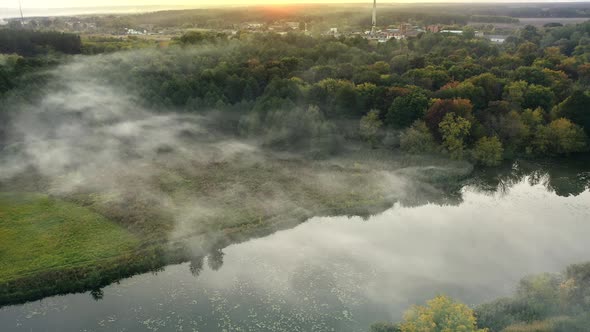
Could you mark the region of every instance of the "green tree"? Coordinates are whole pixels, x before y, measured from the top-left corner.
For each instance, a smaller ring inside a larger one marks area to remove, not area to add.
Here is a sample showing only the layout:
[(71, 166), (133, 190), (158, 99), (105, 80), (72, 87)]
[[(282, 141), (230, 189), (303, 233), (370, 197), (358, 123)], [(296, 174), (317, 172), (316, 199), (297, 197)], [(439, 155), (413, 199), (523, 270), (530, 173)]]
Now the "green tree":
[(443, 140), (443, 145), (453, 159), (462, 159), (465, 148), (464, 139), (469, 135), (472, 124), (466, 119), (451, 112), (451, 113), (446, 114), (439, 126), (439, 130)]
[(574, 124), (570, 120), (563, 118), (551, 122), (548, 126), (539, 126), (535, 135), (534, 141), (533, 143), (537, 151), (542, 153), (565, 154), (577, 152), (582, 152), (587, 150), (587, 137), (582, 128)]
[(541, 38), (541, 36), (538, 30), (535, 26), (530, 25), (526, 25), (520, 32), (520, 37), (525, 40), (531, 42), (535, 44), (538, 44)]
[(445, 296), (440, 296), (428, 301), (426, 306), (414, 306), (404, 314), (404, 320), (400, 327), (402, 332), (484, 332), (487, 330), (477, 329), (477, 321), (473, 311), (464, 304), (455, 301)]
[(412, 84), (428, 90), (438, 90), (443, 86), (451, 80), (446, 70), (436, 67), (430, 66), (425, 68), (413, 69), (406, 72), (402, 77)]
[(572, 95), (556, 107), (557, 116), (564, 117), (569, 119), (578, 125), (583, 127), (587, 135), (590, 135), (590, 96), (586, 93), (582, 91), (575, 91)]
[(189, 31), (181, 36), (179, 40), (183, 44), (196, 44), (207, 41), (212, 42), (219, 38), (223, 38), (225, 35), (211, 32)]
[(529, 131), (535, 130), (538, 126), (543, 124), (544, 120), (544, 113), (543, 109), (539, 108), (538, 108), (534, 110), (530, 109), (527, 109), (522, 112), (521, 118), (524, 124), (524, 125), (528, 127)]
[(466, 39), (471, 39), (475, 38), (475, 34), (476, 32), (474, 28), (470, 26), (466, 26), (463, 30), (463, 37)]
[(547, 273), (536, 275), (523, 278), (519, 283), (516, 294), (517, 299), (528, 307), (527, 313), (530, 317), (522, 317), (530, 321), (544, 319), (548, 317), (559, 313), (559, 296), (560, 286), (562, 279), (560, 275)]
[(550, 88), (538, 85), (532, 84), (527, 87), (524, 97), (523, 108), (532, 108), (541, 107), (546, 110), (549, 110), (553, 104), (555, 99), (555, 95)]
[(416, 91), (411, 93), (397, 98), (393, 101), (386, 118), (387, 123), (397, 128), (406, 128), (412, 124), (415, 121), (423, 117), (428, 107), (428, 98), (423, 93)]
[(526, 81), (519, 80), (521, 81), (516, 81), (512, 82), (505, 86), (504, 90), (503, 99), (509, 102), (513, 105), (517, 105), (518, 107), (522, 107), (525, 99), (524, 97), (527, 90), (528, 84)]
[(386, 62), (382, 61), (379, 61), (377, 62), (371, 66), (371, 69), (381, 75), (389, 74), (391, 70), (391, 69), (390, 65)]
[(479, 86), (476, 87), (473, 83), (469, 82), (463, 82), (454, 86), (449, 84), (440, 89), (442, 90), (437, 91), (436, 96), (443, 99), (462, 98), (469, 100), (473, 103), (474, 108), (479, 109), (484, 109), (488, 105), (488, 101), (486, 99), (485, 92), (483, 88)]
[(503, 81), (491, 73), (485, 73), (469, 79), (468, 81), (472, 83), (476, 87), (480, 87), (483, 89), (483, 93), (484, 105), (491, 101), (500, 100), (502, 96), (503, 89)]
[(435, 151), (437, 146), (434, 138), (432, 134), (426, 125), (423, 121), (416, 121), (412, 126), (401, 133), (400, 138), (400, 145), (401, 149), (407, 152), (415, 154), (424, 153), (430, 153)]
[(576, 309), (588, 312), (590, 309), (590, 263), (584, 263), (580, 264), (575, 264), (567, 267), (565, 274), (565, 281), (560, 286), (560, 296), (564, 306), (568, 306), (572, 309)]
[(533, 62), (537, 57), (538, 50), (538, 46), (533, 43), (529, 42), (524, 42), (526, 43), (521, 44), (518, 49), (517, 51), (517, 55), (524, 60), (525, 63), (529, 65), (533, 63)]
[(428, 110), (424, 118), (426, 124), (438, 141), (442, 140), (439, 129), (439, 125), (447, 113), (451, 113), (451, 112), (466, 119), (470, 120), (473, 118), (472, 111), (473, 107), (470, 101), (466, 99), (440, 99), (435, 101)]
[(495, 166), (499, 165), (502, 159), (503, 153), (503, 149), (501, 141), (497, 137), (484, 137), (478, 140), (475, 145), (473, 152), (473, 156), (476, 161), (481, 164), (485, 166)]
[(378, 141), (379, 133), (383, 123), (380, 119), (378, 110), (372, 110), (360, 119), (360, 134), (363, 139), (371, 144), (372, 147), (375, 147)]

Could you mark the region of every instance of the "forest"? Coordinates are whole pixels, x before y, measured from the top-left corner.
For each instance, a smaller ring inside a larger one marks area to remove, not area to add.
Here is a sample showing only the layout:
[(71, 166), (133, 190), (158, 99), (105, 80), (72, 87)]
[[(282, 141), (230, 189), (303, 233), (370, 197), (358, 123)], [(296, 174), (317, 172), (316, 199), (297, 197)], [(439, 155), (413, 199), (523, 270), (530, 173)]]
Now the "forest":
[[(234, 36), (210, 32), (188, 32), (164, 49), (155, 44), (148, 48), (150, 62), (143, 61), (138, 53), (121, 56), (110, 75), (140, 97), (143, 103), (154, 109), (176, 109), (193, 113), (215, 110), (227, 115), (226, 129), (243, 136), (260, 138), (267, 147), (305, 151), (317, 156), (335, 153), (346, 140), (364, 141), (372, 148), (398, 149), (413, 154), (441, 153), (453, 159), (466, 159), (485, 166), (498, 165), (502, 160), (523, 157), (570, 155), (587, 152), (590, 121), (588, 87), (590, 83), (590, 23), (572, 26), (539, 28), (527, 26), (500, 46), (478, 37), (467, 29), (464, 35), (424, 33), (415, 38), (376, 44), (362, 38), (309, 37), (302, 34), (277, 35), (240, 33)], [(80, 41), (74, 36), (41, 33), (34, 39), (25, 31), (24, 44), (11, 46), (6, 52), (19, 54), (3, 56), (0, 72), (0, 94), (34, 94), (34, 89), (27, 89), (27, 84), (39, 84), (35, 69), (54, 64), (58, 55), (26, 57), (37, 52), (81, 53)], [(202, 55), (190, 56), (197, 49)], [(2, 36), (16, 36), (15, 31)]]

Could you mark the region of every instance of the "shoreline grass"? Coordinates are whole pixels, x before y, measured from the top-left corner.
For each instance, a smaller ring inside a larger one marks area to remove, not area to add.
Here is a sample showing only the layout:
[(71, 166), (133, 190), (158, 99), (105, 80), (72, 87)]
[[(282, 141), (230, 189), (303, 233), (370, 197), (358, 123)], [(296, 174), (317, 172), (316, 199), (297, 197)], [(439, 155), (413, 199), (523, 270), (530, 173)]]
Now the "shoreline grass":
[(119, 225), (86, 208), (41, 194), (9, 193), (0, 193), (0, 258), (0, 284), (48, 270), (58, 268), (64, 269), (82, 267), (101, 259), (109, 259), (137, 249), (140, 242), (137, 237)]

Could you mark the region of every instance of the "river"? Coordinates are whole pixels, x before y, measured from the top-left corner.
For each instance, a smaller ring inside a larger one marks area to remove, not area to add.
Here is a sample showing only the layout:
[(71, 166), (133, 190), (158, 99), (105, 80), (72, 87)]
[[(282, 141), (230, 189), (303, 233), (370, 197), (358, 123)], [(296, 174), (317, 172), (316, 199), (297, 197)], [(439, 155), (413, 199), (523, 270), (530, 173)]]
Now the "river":
[(425, 204), (418, 206), (397, 204), (385, 212), (365, 219), (358, 217), (316, 217), (292, 229), (279, 231), (269, 236), (226, 247), (208, 260), (169, 266), (161, 271), (136, 276), (104, 288), (101, 293), (72, 294), (0, 309), (0, 330), (5, 331), (366, 331), (375, 321), (398, 321), (408, 306), (422, 302), (439, 294), (446, 294), (473, 306), (512, 293), (519, 279), (530, 274), (562, 271), (567, 265), (590, 260), (587, 241), (590, 231), (590, 197), (588, 164), (584, 162), (575, 169), (563, 165), (531, 171), (521, 171), (517, 164), (503, 174), (483, 174), (467, 181), (461, 190), (461, 202), (455, 205)]

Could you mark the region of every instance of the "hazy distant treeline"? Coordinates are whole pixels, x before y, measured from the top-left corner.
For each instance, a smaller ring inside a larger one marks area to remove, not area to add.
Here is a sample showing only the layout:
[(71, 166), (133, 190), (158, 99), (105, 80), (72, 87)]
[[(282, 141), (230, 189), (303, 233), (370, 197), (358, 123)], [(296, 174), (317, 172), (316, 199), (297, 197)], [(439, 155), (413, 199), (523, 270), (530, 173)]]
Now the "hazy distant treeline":
[[(276, 21), (285, 21), (308, 22), (310, 27), (330, 25), (343, 27), (348, 26), (359, 30), (371, 24), (370, 5), (365, 6), (355, 5), (298, 5), (275, 7), (258, 7), (193, 10), (164, 11), (133, 15), (97, 17), (90, 18), (100, 26), (118, 29), (131, 26), (152, 25), (159, 27), (177, 27), (188, 26), (208, 28), (237, 28), (241, 23), (255, 22), (270, 24)], [(535, 18), (559, 18), (590, 17), (590, 5), (583, 3), (573, 3), (561, 4), (557, 3), (529, 4), (525, 6), (474, 4), (467, 6), (460, 4), (379, 4), (378, 21), (380, 26), (410, 22), (421, 24), (465, 24), (469, 21), (496, 23), (516, 23), (518, 17)]]
[(81, 53), (82, 42), (79, 36), (74, 34), (46, 31), (34, 31), (22, 29), (0, 29), (0, 53), (8, 54), (15, 53), (26, 56), (32, 56), (42, 54), (46, 54), (53, 51), (68, 54), (77, 54)]
[(519, 23), (519, 19), (507, 16), (482, 15), (474, 15), (470, 17), (470, 21), (472, 22), (485, 23)]

